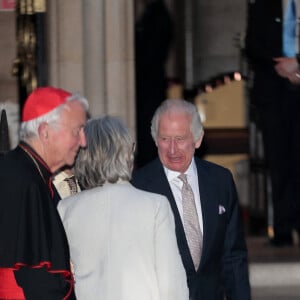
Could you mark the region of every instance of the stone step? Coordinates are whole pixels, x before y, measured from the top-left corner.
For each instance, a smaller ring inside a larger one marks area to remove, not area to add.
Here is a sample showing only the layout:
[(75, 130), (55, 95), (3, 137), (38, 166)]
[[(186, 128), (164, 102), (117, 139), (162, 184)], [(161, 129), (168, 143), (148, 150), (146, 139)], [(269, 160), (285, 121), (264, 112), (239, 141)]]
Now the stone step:
[(252, 293), (252, 300), (300, 300), (300, 251), (299, 246), (295, 245), (294, 247), (271, 247), (266, 236), (247, 236), (246, 238), (248, 250), (250, 281)]
[(299, 285), (297, 286), (281, 286), (273, 287), (275, 286), (269, 287), (258, 287), (252, 288), (252, 300), (299, 300), (300, 298), (300, 289)]
[[(249, 263), (249, 269), (250, 281), (251, 287), (287, 287), (300, 286), (300, 263), (296, 262), (279, 262), (277, 263)], [(299, 297), (300, 300), (300, 294)]]

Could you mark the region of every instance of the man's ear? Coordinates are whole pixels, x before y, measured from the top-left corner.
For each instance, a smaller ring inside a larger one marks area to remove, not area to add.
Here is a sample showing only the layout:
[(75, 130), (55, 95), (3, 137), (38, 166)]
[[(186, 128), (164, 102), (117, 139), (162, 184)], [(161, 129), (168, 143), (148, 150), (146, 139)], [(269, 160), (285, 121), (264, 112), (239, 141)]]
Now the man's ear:
[(195, 149), (197, 149), (201, 146), (203, 139), (204, 135), (204, 131), (202, 130), (199, 138), (195, 143)]
[(39, 137), (41, 141), (46, 142), (48, 140), (49, 132), (49, 124), (45, 122), (43, 123), (41, 123), (38, 129), (38, 131)]

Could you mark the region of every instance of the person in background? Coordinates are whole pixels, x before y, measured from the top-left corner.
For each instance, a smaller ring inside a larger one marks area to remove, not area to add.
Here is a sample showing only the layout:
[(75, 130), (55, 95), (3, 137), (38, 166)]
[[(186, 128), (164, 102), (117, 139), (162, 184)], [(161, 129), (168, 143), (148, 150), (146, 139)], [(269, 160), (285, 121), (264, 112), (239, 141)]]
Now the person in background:
[(204, 131), (197, 108), (191, 103), (184, 100), (169, 100), (164, 101), (157, 109), (152, 119), (151, 132), (158, 150), (158, 158), (133, 173), (132, 184), (136, 187), (147, 191), (165, 195), (170, 203), (175, 218), (177, 242), (181, 256), (186, 272), (191, 300), (223, 300), (225, 296), (231, 300), (250, 300), (250, 289), (248, 271), (247, 252), (241, 220), (236, 188), (230, 171), (222, 167), (194, 156), (195, 149), (199, 148), (202, 142)]
[(142, 300), (188, 300), (188, 292), (185, 272), (180, 257), (176, 242), (174, 219), (168, 203), (165, 197), (136, 189), (129, 182), (133, 167), (135, 144), (127, 129), (117, 117), (106, 116), (102, 118), (90, 119), (87, 123), (85, 130), (87, 142), (87, 147), (80, 150), (75, 163), (75, 174), (85, 191), (59, 201), (58, 207), (68, 238), (75, 279), (75, 292), (78, 300)]
[(250, 102), (257, 120), (257, 125), (262, 133), (265, 159), (269, 175), (270, 173), (273, 216), (272, 220), (274, 232), (274, 236), (270, 236), (270, 245), (280, 247), (293, 245), (293, 229), (300, 234), (300, 192), (299, 188), (300, 182), (300, 120), (299, 115), (300, 107), (299, 64), (300, 60), (299, 51), (299, 32), (300, 0), (257, 0), (248, 2), (248, 16), (245, 49), (249, 64), (249, 70)]
[(4, 154), (0, 159), (0, 188), (1, 192), (0, 205), (0, 299), (58, 300), (65, 299), (75, 299), (73, 288), (73, 279), (70, 270), (69, 250), (66, 235), (56, 207), (59, 198), (56, 193), (51, 179), (53, 173), (64, 165), (73, 165), (78, 149), (86, 145), (84, 130), (88, 105), (87, 100), (78, 94), (73, 94), (58, 88), (48, 86), (35, 89), (26, 100), (22, 113), (22, 120), (20, 130), (20, 144), (14, 149)]

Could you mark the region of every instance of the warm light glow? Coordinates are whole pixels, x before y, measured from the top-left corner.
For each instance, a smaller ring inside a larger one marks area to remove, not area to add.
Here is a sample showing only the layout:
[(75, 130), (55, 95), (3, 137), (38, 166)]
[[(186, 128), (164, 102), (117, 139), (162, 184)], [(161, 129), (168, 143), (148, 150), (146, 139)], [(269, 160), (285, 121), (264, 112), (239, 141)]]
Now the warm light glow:
[(271, 226), (269, 225), (267, 230), (268, 232), (268, 237), (270, 238), (274, 238), (274, 231), (273, 226)]
[(231, 80), (229, 76), (224, 76), (224, 83), (226, 83), (226, 84), (231, 82)]
[(242, 77), (240, 73), (239, 72), (235, 72), (234, 75), (234, 79), (238, 81), (241, 81)]
[(213, 90), (212, 86), (210, 85), (206, 85), (205, 88), (205, 92), (212, 92)]

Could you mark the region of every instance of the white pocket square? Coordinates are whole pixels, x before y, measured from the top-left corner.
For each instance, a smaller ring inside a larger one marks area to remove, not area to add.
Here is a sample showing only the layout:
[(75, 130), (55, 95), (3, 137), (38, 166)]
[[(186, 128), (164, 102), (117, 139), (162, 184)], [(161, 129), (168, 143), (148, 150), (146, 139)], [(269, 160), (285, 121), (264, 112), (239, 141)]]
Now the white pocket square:
[(219, 215), (223, 214), (227, 211), (225, 209), (222, 205), (219, 205)]

